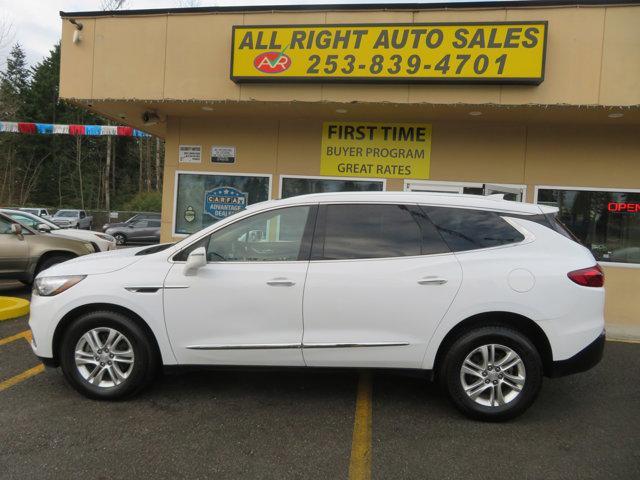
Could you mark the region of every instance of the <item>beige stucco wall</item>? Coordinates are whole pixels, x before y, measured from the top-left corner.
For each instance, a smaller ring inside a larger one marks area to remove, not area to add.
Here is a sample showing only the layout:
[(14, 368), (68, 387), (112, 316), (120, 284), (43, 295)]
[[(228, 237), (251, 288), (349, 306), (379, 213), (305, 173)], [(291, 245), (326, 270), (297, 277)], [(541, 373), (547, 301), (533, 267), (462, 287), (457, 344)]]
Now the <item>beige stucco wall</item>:
[[(207, 14), (186, 14), (83, 18), (82, 41), (72, 44), (74, 26), (64, 20), (62, 26), (61, 97), (77, 99), (203, 100), (211, 101), (244, 100), (326, 102), (360, 102), (433, 103), (505, 104), (640, 105), (640, 64), (637, 53), (640, 47), (640, 6), (580, 7), (469, 10), (381, 11), (339, 11)], [(229, 79), (231, 29), (233, 25), (252, 24), (267, 24), (400, 22), (501, 21), (549, 20), (549, 27), (545, 81), (539, 86), (363, 85), (356, 89), (349, 85), (322, 84), (286, 85), (237, 85)]]
[[(640, 156), (640, 138), (636, 127), (572, 126), (525, 126), (469, 122), (465, 123), (434, 123), (431, 163), (431, 180), (519, 184), (527, 185), (527, 200), (532, 202), (536, 185), (636, 188), (640, 185), (640, 176), (637, 172), (637, 160)], [(279, 175), (301, 175), (318, 176), (320, 172), (321, 120), (280, 120), (239, 119), (209, 120), (199, 118), (169, 118), (167, 129), (162, 224), (162, 241), (179, 240), (171, 235), (174, 210), (174, 182), (176, 170), (273, 174), (271, 198), (279, 198)], [(640, 269), (624, 267), (606, 267), (607, 287), (606, 317), (611, 328), (640, 328), (640, 296), (633, 294), (640, 282)], [(238, 162), (234, 165), (211, 165), (207, 160), (207, 154), (213, 144), (236, 145)], [(201, 164), (178, 164), (178, 148), (180, 144), (202, 144), (203, 160)], [(403, 190), (402, 179), (387, 179), (387, 190)]]

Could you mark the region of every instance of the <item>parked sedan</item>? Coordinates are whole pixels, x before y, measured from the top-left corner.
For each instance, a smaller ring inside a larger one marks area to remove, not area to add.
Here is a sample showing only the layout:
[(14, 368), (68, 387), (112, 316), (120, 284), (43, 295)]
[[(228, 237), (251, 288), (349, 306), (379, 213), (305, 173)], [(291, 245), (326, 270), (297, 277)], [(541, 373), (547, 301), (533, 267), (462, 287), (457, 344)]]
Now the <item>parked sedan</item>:
[(0, 279), (14, 279), (19, 280), (26, 284), (30, 284), (39, 273), (57, 264), (79, 256), (94, 253), (94, 246), (89, 242), (76, 240), (64, 237), (42, 233), (23, 225), (4, 214), (0, 212)]
[(118, 245), (125, 245), (126, 243), (133, 242), (147, 243), (152, 242), (159, 242), (160, 236), (160, 220), (139, 220), (134, 222), (124, 224), (124, 225), (108, 228), (105, 233), (114, 237)]
[(110, 228), (127, 226), (141, 220), (156, 220), (160, 221), (161, 217), (159, 213), (138, 213), (133, 216), (127, 220), (123, 222), (106, 223), (102, 227), (103, 232), (106, 232)]
[(90, 231), (66, 228), (61, 228), (54, 223), (46, 219), (22, 210), (4, 209), (0, 209), (0, 211), (9, 216), (23, 225), (41, 232), (81, 240), (88, 241), (93, 244), (96, 251), (108, 251), (116, 248), (116, 242), (113, 236), (102, 233)]

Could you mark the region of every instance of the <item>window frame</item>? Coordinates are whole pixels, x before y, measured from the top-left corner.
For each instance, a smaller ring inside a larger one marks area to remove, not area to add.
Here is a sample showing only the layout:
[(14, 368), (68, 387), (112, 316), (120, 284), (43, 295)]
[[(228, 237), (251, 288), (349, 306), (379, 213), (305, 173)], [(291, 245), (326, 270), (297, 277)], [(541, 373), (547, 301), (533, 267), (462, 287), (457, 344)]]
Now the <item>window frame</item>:
[(171, 230), (173, 238), (187, 238), (191, 234), (180, 233), (176, 232), (177, 208), (179, 175), (183, 174), (190, 175), (202, 175), (235, 177), (257, 177), (268, 178), (268, 198), (264, 201), (270, 201), (273, 197), (273, 174), (261, 173), (249, 173), (223, 172), (217, 171), (213, 172), (209, 171), (185, 170), (176, 170), (174, 176), (173, 206), (172, 225)]
[[(434, 193), (464, 194), (463, 190), (465, 187), (470, 188), (485, 188), (486, 186), (501, 187), (515, 189), (521, 189), (522, 193), (522, 199), (520, 203), (526, 202), (527, 194), (527, 184), (513, 184), (493, 182), (474, 182), (452, 181), (424, 180), (406, 179), (403, 182), (403, 191), (412, 191), (409, 186), (412, 184), (423, 184), (433, 188)], [(459, 190), (457, 192), (451, 191), (455, 189)], [(419, 192), (416, 189), (414, 192)]]
[[(298, 179), (321, 180), (351, 181), (358, 182), (371, 182), (382, 183), (382, 191), (387, 191), (387, 178), (373, 178), (351, 177), (322, 176), (300, 175), (280, 174), (279, 179), (278, 198), (282, 200), (283, 184), (283, 180), (286, 178)], [(292, 198), (291, 196), (286, 198)]]
[[(539, 190), (552, 190), (585, 191), (612, 193), (640, 193), (640, 189), (628, 188), (593, 187), (577, 186), (538, 185), (535, 185), (534, 190), (534, 196), (533, 203), (538, 204)], [(623, 268), (640, 269), (640, 263), (627, 263), (617, 262), (595, 261), (599, 264), (608, 267)]]
[(373, 257), (338, 259), (327, 259), (322, 257), (323, 247), (320, 251), (320, 245), (324, 246), (326, 227), (326, 207), (332, 205), (396, 205), (409, 207), (409, 211), (420, 232), (420, 250), (422, 251), (424, 247), (424, 233), (422, 227), (422, 222), (427, 221), (431, 222), (430, 218), (420, 209), (419, 205), (413, 202), (391, 201), (362, 201), (358, 202), (352, 201), (347, 202), (343, 201), (330, 201), (319, 203), (315, 229), (311, 249), (310, 262), (336, 262), (383, 261), (403, 259), (413, 259), (425, 257), (431, 257), (454, 254), (448, 248), (446, 242), (442, 239), (443, 246), (449, 251), (437, 253), (422, 253), (416, 255), (385, 257)]
[(187, 245), (171, 255), (168, 262), (175, 264), (185, 264), (187, 260), (175, 260), (176, 256), (180, 255), (183, 251), (188, 249), (205, 238), (237, 223), (251, 218), (258, 215), (288, 208), (305, 207), (309, 207), (309, 214), (305, 225), (298, 256), (298, 259), (294, 260), (256, 261), (249, 262), (243, 261), (223, 261), (211, 262), (207, 261), (207, 264), (244, 264), (258, 264), (262, 265), (271, 264), (278, 264), (304, 262), (310, 261), (313, 240), (315, 236), (318, 214), (318, 202), (288, 205), (284, 205), (257, 211), (242, 217), (219, 228), (217, 228), (195, 239)]

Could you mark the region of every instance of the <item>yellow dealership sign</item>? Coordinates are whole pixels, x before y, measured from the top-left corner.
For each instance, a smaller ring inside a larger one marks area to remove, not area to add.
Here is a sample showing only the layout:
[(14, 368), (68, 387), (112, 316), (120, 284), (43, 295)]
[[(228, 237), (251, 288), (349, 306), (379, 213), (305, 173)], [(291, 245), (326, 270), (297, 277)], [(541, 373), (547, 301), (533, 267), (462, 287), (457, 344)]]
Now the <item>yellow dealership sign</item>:
[(432, 129), (430, 124), (347, 122), (324, 122), (322, 136), (321, 175), (337, 176), (429, 179), (429, 173)]
[(547, 21), (526, 22), (399, 24), (366, 24), (275, 26), (233, 26), (231, 79), (237, 82), (293, 82), (304, 81), (327, 82), (420, 82), (517, 83), (539, 84), (543, 82), (547, 31)]

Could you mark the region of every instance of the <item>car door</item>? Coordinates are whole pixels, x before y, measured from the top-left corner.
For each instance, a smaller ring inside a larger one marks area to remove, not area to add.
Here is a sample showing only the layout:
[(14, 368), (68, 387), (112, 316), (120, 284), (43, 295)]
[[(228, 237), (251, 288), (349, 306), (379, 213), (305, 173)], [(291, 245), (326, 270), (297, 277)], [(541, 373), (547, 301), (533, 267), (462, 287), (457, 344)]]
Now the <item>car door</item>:
[[(174, 352), (179, 362), (183, 364), (272, 365), (304, 366), (301, 350), (302, 334), (302, 299), (308, 264), (311, 238), (317, 207), (309, 205), (287, 207), (254, 214), (227, 225), (193, 244), (173, 257), (174, 263), (165, 280), (164, 297), (165, 321)], [(200, 246), (206, 247), (208, 263), (193, 276), (184, 276), (184, 263), (189, 253)]]
[(127, 236), (128, 240), (133, 241), (146, 241), (148, 236), (148, 220), (138, 220), (129, 225)]
[(3, 216), (0, 216), (0, 275), (10, 279), (15, 275), (26, 271), (29, 259), (29, 247), (28, 243), (23, 235), (17, 235), (12, 232), (11, 226), (13, 222)]
[(461, 282), (461, 267), (425, 214), (416, 205), (386, 204), (327, 204), (320, 207), (304, 295), (304, 322), (303, 355), (308, 366), (332, 366), (420, 368), (429, 340), (455, 297)]

